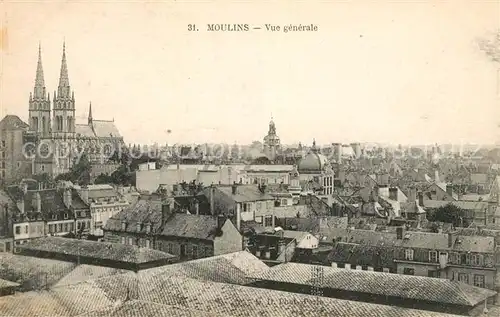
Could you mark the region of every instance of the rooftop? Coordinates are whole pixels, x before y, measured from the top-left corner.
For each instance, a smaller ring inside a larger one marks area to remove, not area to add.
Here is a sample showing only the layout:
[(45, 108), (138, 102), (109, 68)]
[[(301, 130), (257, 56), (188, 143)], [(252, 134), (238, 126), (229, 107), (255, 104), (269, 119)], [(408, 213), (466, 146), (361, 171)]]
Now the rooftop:
[[(487, 289), (476, 287), (463, 283), (444, 279), (376, 272), (371, 271), (339, 269), (330, 267), (293, 263), (287, 263), (275, 266), (264, 272), (250, 276), (256, 279), (305, 285), (314, 285), (318, 287), (359, 293), (372, 294), (431, 302), (470, 306), (474, 306), (495, 295), (497, 293)], [(323, 279), (318, 281), (313, 272), (316, 268), (323, 270)]]
[(69, 255), (98, 259), (109, 260), (138, 264), (152, 262), (160, 260), (176, 258), (175, 256), (167, 253), (147, 248), (140, 248), (136, 246), (84, 240), (72, 239), (56, 237), (45, 237), (32, 240), (27, 243), (16, 247), (27, 250), (48, 252)]

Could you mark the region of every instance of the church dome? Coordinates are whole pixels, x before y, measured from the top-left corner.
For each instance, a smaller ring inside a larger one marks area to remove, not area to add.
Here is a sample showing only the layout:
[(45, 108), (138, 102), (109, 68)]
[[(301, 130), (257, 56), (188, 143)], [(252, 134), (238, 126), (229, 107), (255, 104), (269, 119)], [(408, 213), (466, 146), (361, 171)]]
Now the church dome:
[(328, 160), (324, 155), (320, 154), (315, 145), (314, 141), (310, 152), (306, 156), (301, 159), (298, 165), (298, 173), (309, 172), (318, 172), (323, 171), (328, 164), (329, 164)]

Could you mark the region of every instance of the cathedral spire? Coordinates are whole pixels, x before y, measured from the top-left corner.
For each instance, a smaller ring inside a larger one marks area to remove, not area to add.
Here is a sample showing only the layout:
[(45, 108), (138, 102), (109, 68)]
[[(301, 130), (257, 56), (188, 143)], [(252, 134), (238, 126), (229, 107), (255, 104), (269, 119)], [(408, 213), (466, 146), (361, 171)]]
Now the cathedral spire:
[(88, 122), (89, 125), (92, 125), (93, 118), (92, 115), (92, 106), (90, 101), (89, 107)]
[(35, 100), (37, 98), (45, 98), (45, 86), (43, 69), (41, 55), (41, 45), (39, 42), (38, 58), (36, 74), (35, 83), (34, 96)]
[(63, 50), (61, 66), (60, 73), (59, 83), (59, 87), (69, 87), (69, 82), (67, 64), (66, 59), (65, 42), (63, 42)]

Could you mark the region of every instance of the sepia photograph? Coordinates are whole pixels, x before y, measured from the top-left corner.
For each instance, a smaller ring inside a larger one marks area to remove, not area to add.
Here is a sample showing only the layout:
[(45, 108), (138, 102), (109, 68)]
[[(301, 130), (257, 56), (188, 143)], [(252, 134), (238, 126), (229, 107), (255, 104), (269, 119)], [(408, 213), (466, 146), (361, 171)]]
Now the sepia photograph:
[(436, 317), (469, 316), (500, 317), (500, 0), (425, 0), (417, 1), (365, 0), (297, 1), (53, 0), (0, 0), (0, 317), (220, 317), (321, 317)]

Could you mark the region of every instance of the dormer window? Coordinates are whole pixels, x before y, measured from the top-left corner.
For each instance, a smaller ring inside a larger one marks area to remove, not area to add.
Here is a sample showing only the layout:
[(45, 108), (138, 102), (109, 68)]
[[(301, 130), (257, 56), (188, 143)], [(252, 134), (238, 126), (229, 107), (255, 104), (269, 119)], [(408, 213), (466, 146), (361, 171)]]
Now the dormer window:
[(56, 220), (57, 218), (56, 214), (52, 214), (52, 218), (51, 216), (52, 220)]
[(142, 228), (142, 227), (141, 223), (137, 223), (137, 232), (140, 232)]
[(66, 212), (64, 215), (64, 219), (68, 219), (68, 215)]
[(80, 214), (81, 217), (86, 217), (86, 212), (85, 211), (81, 211)]

